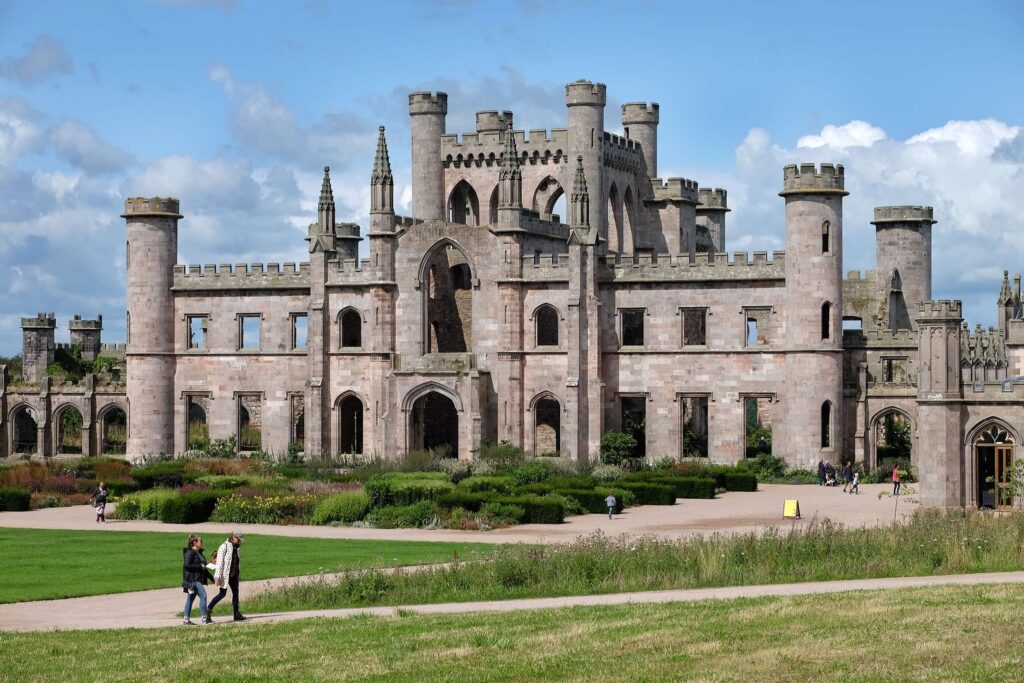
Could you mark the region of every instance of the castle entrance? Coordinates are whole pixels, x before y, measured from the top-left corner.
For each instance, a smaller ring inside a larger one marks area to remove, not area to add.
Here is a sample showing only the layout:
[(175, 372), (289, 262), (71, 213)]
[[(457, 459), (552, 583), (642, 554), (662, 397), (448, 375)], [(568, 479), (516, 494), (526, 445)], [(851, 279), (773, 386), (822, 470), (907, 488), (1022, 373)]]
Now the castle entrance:
[(38, 446), (38, 430), (33, 410), (27, 406), (21, 406), (15, 413), (12, 420), (13, 427), (12, 454), (35, 454)]
[(977, 462), (976, 470), (978, 507), (998, 511), (1012, 509), (1014, 497), (1012, 479), (1014, 445), (1013, 438), (1005, 431), (995, 425), (982, 431), (975, 443)]
[(440, 450), (444, 456), (458, 457), (459, 449), (459, 425), (458, 412), (454, 403), (451, 399), (437, 391), (431, 391), (418, 398), (412, 406), (410, 424), (410, 450)]

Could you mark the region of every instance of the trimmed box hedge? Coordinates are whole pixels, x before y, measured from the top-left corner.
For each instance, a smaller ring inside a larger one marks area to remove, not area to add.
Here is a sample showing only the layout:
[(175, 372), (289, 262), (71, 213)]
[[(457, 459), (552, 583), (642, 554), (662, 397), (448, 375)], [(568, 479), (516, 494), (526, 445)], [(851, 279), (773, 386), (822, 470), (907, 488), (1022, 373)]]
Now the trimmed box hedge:
[(27, 488), (9, 487), (0, 488), (0, 511), (27, 511), (30, 509), (31, 497), (31, 493)]
[(617, 487), (633, 492), (639, 505), (674, 505), (676, 497), (676, 485), (671, 483), (656, 483), (633, 481), (618, 481)]
[(520, 522), (525, 523), (556, 524), (564, 522), (565, 508), (562, 501), (544, 496), (527, 494), (508, 496), (500, 496), (492, 498), (494, 502), (513, 505), (523, 508), (524, 514)]
[(148, 489), (156, 487), (178, 488), (187, 483), (192, 483), (196, 477), (193, 473), (186, 471), (186, 460), (181, 460), (160, 461), (132, 470), (132, 477), (138, 484), (140, 489)]
[(723, 487), (728, 491), (734, 491), (753, 492), (758, 490), (758, 481), (756, 475), (747, 473), (733, 472), (723, 474)]
[(109, 480), (105, 482), (109, 495), (113, 497), (119, 497), (136, 492), (141, 488), (135, 480)]
[(166, 523), (192, 524), (208, 521), (217, 503), (218, 497), (223, 496), (225, 492), (203, 491), (195, 491), (190, 493), (180, 494), (163, 501), (160, 508), (160, 521)]
[(478, 512), (485, 503), (494, 499), (497, 494), (491, 491), (471, 492), (465, 491), (458, 488), (439, 495), (434, 501), (439, 507), (450, 509), (459, 508), (463, 508), (471, 512)]
[(621, 513), (623, 509), (623, 498), (621, 492), (606, 488), (598, 488), (589, 490), (583, 489), (559, 489), (554, 492), (558, 494), (571, 497), (581, 504), (583, 509), (591, 513), (607, 513), (608, 507), (606, 503), (606, 499), (608, 495), (615, 495), (616, 500), (615, 513)]

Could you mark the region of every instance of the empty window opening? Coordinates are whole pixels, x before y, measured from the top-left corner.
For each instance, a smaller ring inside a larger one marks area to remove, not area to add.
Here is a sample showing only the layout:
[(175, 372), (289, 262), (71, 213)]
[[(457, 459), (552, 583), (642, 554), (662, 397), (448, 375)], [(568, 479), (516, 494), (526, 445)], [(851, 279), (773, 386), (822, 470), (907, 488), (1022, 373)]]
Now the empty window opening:
[(362, 322), (360, 313), (354, 309), (350, 308), (343, 311), (340, 316), (341, 332), (341, 344), (342, 348), (358, 348), (362, 346), (361, 340)]
[(304, 434), (305, 430), (304, 409), (304, 396), (300, 394), (291, 396), (290, 407), (291, 424), (290, 443), (300, 451), (304, 451)]
[(305, 349), (307, 346), (308, 324), (308, 314), (292, 314), (292, 349)]
[(748, 317), (746, 321), (746, 346), (756, 346), (758, 337), (757, 332), (757, 319), (755, 318)]
[(769, 397), (748, 396), (744, 398), (745, 456), (749, 458), (755, 457), (761, 454), (772, 454), (772, 426), (775, 405)]
[(822, 253), (825, 254), (830, 252), (830, 221), (825, 221), (822, 225)]
[(38, 428), (34, 411), (27, 406), (23, 406), (16, 411), (12, 421), (14, 430), (13, 439), (14, 454), (33, 454), (37, 451), (38, 439)]
[(255, 350), (260, 348), (260, 339), (261, 321), (259, 315), (241, 315), (239, 318), (239, 349), (251, 349)]
[(557, 455), (560, 451), (560, 407), (558, 401), (550, 398), (538, 400), (534, 408), (535, 418), (535, 453), (541, 455)]
[(825, 401), (821, 407), (821, 425), (820, 429), (821, 437), (821, 448), (831, 448), (831, 402)]
[(208, 316), (203, 315), (187, 316), (188, 345), (187, 349), (205, 349), (207, 346), (206, 336), (208, 327)]
[(767, 345), (769, 341), (769, 325), (771, 310), (770, 308), (746, 308), (743, 310), (745, 325), (745, 331), (744, 346), (751, 347)]
[(209, 445), (209, 431), (207, 414), (208, 398), (204, 397), (188, 396), (186, 400), (187, 426), (187, 444), (188, 450), (201, 450)]
[(362, 401), (353, 394), (349, 394), (339, 402), (339, 451), (344, 454), (363, 454), (364, 415), (364, 407)]
[(621, 311), (621, 324), (622, 346), (644, 346), (644, 319), (645, 313), (644, 309), (625, 309)]
[(688, 308), (682, 310), (682, 316), (683, 328), (682, 333), (684, 346), (695, 346), (706, 345), (706, 328), (707, 308)]
[(472, 347), (472, 330), (473, 292), (470, 280), (470, 268), (465, 254), (452, 244), (446, 244), (434, 249), (429, 258), (429, 282), (426, 305), (426, 353), (441, 353), (468, 352)]
[(624, 396), (620, 398), (621, 412), (621, 432), (631, 436), (637, 441), (631, 457), (638, 458), (646, 457), (646, 396)]
[(255, 395), (246, 395), (239, 397), (238, 410), (238, 450), (245, 452), (256, 451), (262, 448), (262, 402), (260, 397)]
[(448, 219), (450, 223), (454, 223), (475, 226), (479, 224), (480, 215), (478, 198), (475, 190), (463, 179), (455, 187), (450, 196), (448, 204)]
[(454, 289), (459, 290), (467, 290), (471, 289), (471, 272), (468, 263), (458, 263), (450, 267), (451, 282)]
[(889, 411), (876, 420), (874, 432), (875, 462), (880, 468), (892, 469), (893, 460), (904, 460), (908, 465), (912, 455), (912, 429), (910, 421), (901, 413), (894, 411)]
[(536, 331), (536, 346), (557, 346), (559, 343), (558, 314), (555, 308), (549, 305), (543, 305), (538, 309), (535, 317)]
[(862, 319), (858, 317), (844, 317), (842, 323), (844, 332), (847, 331), (862, 331)]
[(707, 396), (684, 396), (679, 398), (680, 410), (680, 427), (681, 435), (680, 450), (681, 456), (686, 458), (701, 457), (708, 457), (708, 431), (709, 415), (708, 411), (709, 401)]
[(821, 307), (821, 337), (824, 341), (830, 339), (831, 335), (831, 304), (828, 302), (824, 302)]
[(459, 457), (459, 418), (457, 408), (452, 400), (439, 392), (432, 391), (417, 399), (413, 405), (410, 423), (410, 446), (411, 450), (430, 451), (441, 457)]
[(83, 424), (83, 415), (76, 407), (68, 407), (60, 413), (58, 421), (57, 450), (58, 454), (82, 454)]
[(907, 382), (907, 360), (904, 356), (899, 358), (882, 358), (882, 381), (889, 383), (896, 383), (903, 384)]
[(119, 407), (115, 406), (106, 411), (103, 415), (100, 427), (100, 454), (122, 454), (126, 453), (127, 431), (127, 416), (124, 410)]

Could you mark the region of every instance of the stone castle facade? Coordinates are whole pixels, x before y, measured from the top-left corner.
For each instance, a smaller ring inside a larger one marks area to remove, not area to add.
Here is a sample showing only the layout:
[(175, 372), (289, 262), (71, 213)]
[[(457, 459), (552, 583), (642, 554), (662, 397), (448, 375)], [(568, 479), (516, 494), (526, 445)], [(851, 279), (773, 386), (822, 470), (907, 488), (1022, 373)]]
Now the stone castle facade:
[[(1024, 359), (1024, 328), (1019, 277), (1001, 286), (998, 330), (967, 329), (959, 302), (931, 300), (932, 207), (900, 206), (876, 208), (877, 271), (843, 273), (844, 167), (829, 164), (786, 166), (779, 189), (785, 213), (786, 252), (725, 253), (727, 193), (681, 178), (658, 177), (658, 104), (631, 103), (621, 106), (622, 136), (606, 132), (606, 87), (580, 80), (566, 86), (567, 128), (516, 131), (512, 111), (479, 111), (474, 133), (446, 133), (447, 94), (417, 92), (408, 96), (412, 131), (412, 218), (395, 215), (393, 178), (382, 126), (373, 167), (369, 230), (337, 222), (329, 172), (325, 167), (316, 222), (308, 227), (308, 263), (178, 266), (178, 199), (127, 199), (127, 348), (112, 346), (107, 353), (123, 357), (126, 371), (57, 386), (44, 373), (54, 354), (52, 316), (25, 318), (24, 375), (18, 383), (0, 371), (0, 455), (58, 453), (61, 409), (72, 405), (84, 415), (83, 453), (103, 452), (105, 419), (116, 408), (127, 416), (127, 456), (185, 452), (206, 438), (235, 437), (240, 450), (283, 452), (294, 442), (308, 453), (359, 453), (392, 457), (412, 450), (442, 448), (469, 459), (484, 441), (508, 441), (530, 451), (593, 461), (605, 430), (631, 431), (647, 457), (705, 456), (724, 463), (746, 456), (752, 430), (770, 423), (771, 449), (796, 467), (851, 459), (876, 465), (884, 420), (893, 416), (908, 424), (926, 505), (998, 507), (1007, 495), (1001, 483), (1024, 429), (1024, 384), (1017, 383)], [(98, 355), (100, 321), (76, 321), (79, 343)], [(569, 216), (553, 213), (564, 196)], [(358, 257), (364, 239), (370, 257)]]

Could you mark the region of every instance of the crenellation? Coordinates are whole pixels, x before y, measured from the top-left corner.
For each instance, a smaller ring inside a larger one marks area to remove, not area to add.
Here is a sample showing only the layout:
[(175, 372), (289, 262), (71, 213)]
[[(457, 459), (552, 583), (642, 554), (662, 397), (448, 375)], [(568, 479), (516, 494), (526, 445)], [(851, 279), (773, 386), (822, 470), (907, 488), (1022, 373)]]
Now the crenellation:
[(652, 193), (655, 201), (679, 201), (695, 205), (699, 204), (699, 182), (683, 178), (669, 178), (664, 180), (660, 178), (652, 178), (650, 182), (652, 187)]
[(308, 262), (301, 263), (290, 262), (286, 263), (256, 263), (188, 265), (177, 265), (173, 271), (173, 289), (178, 290), (226, 289), (267, 288), (291, 288), (308, 286), (310, 271)]
[(836, 165), (829, 163), (821, 163), (820, 167), (813, 163), (803, 163), (798, 166), (794, 164), (785, 166), (783, 170), (783, 190), (779, 196), (797, 193), (818, 193), (846, 195), (845, 186), (845, 171), (843, 165)]

